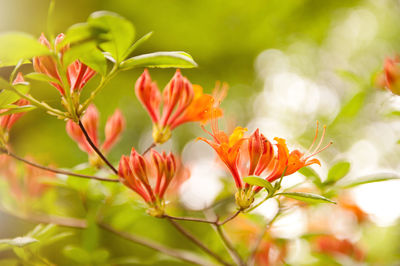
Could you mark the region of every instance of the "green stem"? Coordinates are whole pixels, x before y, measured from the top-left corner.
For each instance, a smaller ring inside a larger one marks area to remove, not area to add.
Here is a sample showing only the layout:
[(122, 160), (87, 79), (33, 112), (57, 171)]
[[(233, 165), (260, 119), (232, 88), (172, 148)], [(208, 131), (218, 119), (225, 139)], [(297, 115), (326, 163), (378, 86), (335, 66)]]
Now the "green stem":
[(15, 159), (23, 162), (34, 167), (47, 171), (59, 174), (78, 177), (82, 178), (91, 179), (102, 181), (113, 182), (119, 182), (119, 180), (117, 179), (104, 178), (100, 177), (93, 176), (75, 173), (63, 170), (57, 169), (52, 168), (41, 165), (30, 161), (18, 156), (15, 154), (5, 149), (0, 149), (0, 152), (2, 152), (7, 155)]
[(189, 240), (195, 244), (209, 255), (214, 258), (220, 263), (223, 265), (227, 266), (231, 265), (223, 259), (216, 253), (211, 250), (203, 243), (193, 235), (176, 222), (174, 220), (167, 217), (168, 221), (183, 235)]
[(111, 70), (107, 75), (102, 77), (100, 82), (98, 86), (92, 91), (89, 97), (81, 106), (78, 111), (78, 115), (80, 116), (87, 108), (94, 99), (101, 89), (118, 73), (118, 65), (116, 64), (115, 63), (113, 67)]
[(227, 237), (223, 230), (223, 229), (221, 225), (214, 225), (216, 232), (217, 232), (228, 251), (232, 258), (234, 260), (237, 265), (242, 266), (246, 265), (244, 261), (242, 259), (240, 255), (236, 250), (229, 239)]
[(32, 95), (27, 94), (23, 94), (13, 87), (11, 87), (13, 92), (14, 92), (22, 98), (23, 98), (30, 101), (31, 104), (46, 110), (49, 114), (54, 115), (61, 119), (63, 119), (67, 118), (67, 114), (64, 112), (63, 112), (60, 110), (50, 107), (47, 103), (43, 102), (41, 102), (31, 96)]

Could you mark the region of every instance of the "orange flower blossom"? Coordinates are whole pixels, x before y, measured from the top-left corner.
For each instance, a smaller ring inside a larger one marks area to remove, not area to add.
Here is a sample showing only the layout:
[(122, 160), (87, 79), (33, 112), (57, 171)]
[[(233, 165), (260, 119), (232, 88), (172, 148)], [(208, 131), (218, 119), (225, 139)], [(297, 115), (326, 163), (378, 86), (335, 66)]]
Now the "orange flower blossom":
[[(213, 141), (202, 137), (197, 138), (206, 142), (215, 150), (219, 157), (229, 170), (233, 176), (238, 192), (236, 196), (238, 204), (241, 208), (245, 208), (249, 207), (253, 200), (253, 195), (248, 195), (241, 189), (250, 187), (248, 184), (244, 185), (241, 178), (251, 175), (261, 176), (269, 182), (273, 182), (282, 176), (286, 176), (294, 173), (303, 167), (316, 163), (320, 164), (319, 160), (313, 157), (331, 145), (331, 142), (322, 149), (320, 147), (324, 138), (326, 128), (325, 126), (320, 140), (316, 148), (310, 152), (316, 141), (318, 136), (318, 123), (315, 136), (312, 144), (308, 152), (303, 153), (298, 150), (289, 151), (285, 140), (280, 138), (275, 138), (276, 144), (272, 144), (260, 133), (258, 128), (249, 138), (244, 137), (244, 133), (248, 130), (246, 128), (238, 127), (229, 136), (218, 128), (217, 118), (213, 118), (211, 122), (212, 133), (203, 128), (213, 139)], [(244, 156), (241, 146), (246, 141), (248, 141), (248, 156), (249, 164), (245, 163), (245, 168), (248, 167), (247, 171), (239, 166), (239, 159)], [(260, 191), (263, 187), (254, 187), (253, 190), (255, 194)]]
[[(199, 121), (204, 123), (211, 118), (211, 110), (215, 102), (214, 97), (203, 93), (203, 89), (197, 85), (192, 85), (186, 77), (183, 77), (179, 69), (177, 70), (175, 74), (161, 94), (155, 82), (152, 81), (146, 68), (141, 76), (140, 76), (135, 85), (135, 91), (136, 95), (149, 114), (153, 123), (153, 138), (156, 143), (163, 143), (171, 137), (171, 131), (183, 123)], [(221, 109), (217, 108), (219, 117), (222, 113)], [(223, 100), (221, 95), (220, 100)], [(162, 109), (161, 114), (159, 109)]]

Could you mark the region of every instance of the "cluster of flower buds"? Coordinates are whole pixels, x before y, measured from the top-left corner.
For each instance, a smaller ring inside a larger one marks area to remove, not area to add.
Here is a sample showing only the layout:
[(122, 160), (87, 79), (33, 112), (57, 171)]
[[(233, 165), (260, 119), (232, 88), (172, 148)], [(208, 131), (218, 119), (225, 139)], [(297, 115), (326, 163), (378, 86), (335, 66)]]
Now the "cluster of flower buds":
[[(100, 148), (103, 153), (107, 154), (109, 151), (115, 144), (118, 140), (122, 132), (125, 127), (125, 120), (120, 110), (117, 109), (112, 116), (108, 118), (105, 128), (105, 140)], [(66, 129), (71, 138), (75, 140), (78, 144), (81, 150), (85, 151), (89, 156), (89, 161), (93, 166), (100, 167), (103, 162), (98, 156), (87, 141), (85, 136), (80, 127), (73, 120), (69, 120), (66, 125)], [(92, 103), (87, 109), (81, 120), (81, 121), (93, 143), (99, 148), (98, 132), (99, 113), (96, 107)]]
[[(272, 182), (280, 178), (294, 173), (303, 167), (313, 164), (320, 164), (318, 159), (312, 157), (331, 145), (331, 143), (320, 149), (325, 133), (325, 126), (318, 146), (311, 152), (303, 153), (298, 150), (289, 151), (285, 140), (280, 138), (275, 138), (276, 144), (272, 144), (265, 136), (260, 133), (258, 129), (248, 138), (244, 137), (245, 128), (237, 127), (229, 137), (224, 131), (219, 130), (217, 120), (213, 119), (211, 123), (212, 133), (203, 128), (208, 134), (212, 136), (213, 141), (203, 138), (198, 138), (209, 144), (215, 150), (219, 157), (229, 170), (233, 177), (238, 190), (236, 197), (237, 203), (240, 208), (245, 209), (249, 207), (254, 200), (254, 194), (260, 191), (262, 187), (255, 187), (250, 190), (248, 184), (243, 184), (242, 177), (253, 176), (259, 176), (270, 182)], [(241, 148), (244, 141), (248, 141), (248, 151), (247, 155)], [(249, 163), (240, 164), (240, 157), (248, 158)], [(316, 133), (313, 143), (309, 149), (310, 152), (316, 141), (318, 136), (318, 125)]]
[(390, 90), (393, 94), (400, 95), (400, 56), (397, 56), (393, 58), (386, 58), (384, 64), (384, 68), (382, 72), (378, 75), (376, 81), (376, 85), (381, 88), (384, 89)]
[(174, 155), (171, 153), (167, 154), (164, 152), (161, 154), (153, 150), (151, 152), (151, 159), (148, 159), (136, 152), (136, 151), (133, 147), (130, 156), (122, 156), (119, 163), (119, 168), (118, 170), (120, 179), (123, 184), (131, 189), (141, 196), (145, 202), (149, 205), (150, 209), (147, 211), (150, 215), (158, 217), (162, 216), (164, 212), (164, 196), (167, 189), (176, 173), (176, 161)]
[[(142, 74), (135, 84), (135, 92), (138, 98), (149, 114), (153, 123), (153, 138), (155, 142), (160, 144), (166, 142), (171, 136), (171, 131), (178, 126), (184, 123), (198, 121), (203, 123), (207, 121), (211, 118), (211, 110), (215, 109), (217, 114), (222, 115), (222, 110), (214, 106), (222, 99), (222, 92), (219, 100), (215, 99), (212, 95), (204, 94), (203, 90), (200, 86), (191, 84), (187, 78), (182, 76), (181, 72), (178, 69), (175, 74), (163, 91), (162, 96), (155, 82), (153, 82), (147, 70)], [(162, 105), (162, 113), (159, 112)]]
[[(58, 89), (62, 96), (66, 95), (66, 93), (70, 94), (73, 102), (76, 107), (79, 103), (79, 93), (86, 84), (96, 73), (95, 71), (78, 60), (74, 61), (70, 65), (66, 66), (66, 73), (65, 73), (68, 84), (65, 84), (61, 75), (65, 71), (59, 67), (63, 67), (63, 57), (65, 52), (69, 49), (68, 45), (59, 48), (64, 38), (64, 34), (59, 34), (55, 40), (54, 46), (53, 48), (42, 32), (42, 34), (39, 39), (40, 43), (48, 48), (48, 49), (59, 52), (59, 63), (54, 54), (52, 55), (41, 56), (33, 58), (33, 64), (35, 71), (46, 75), (55, 81), (50, 82), (51, 85)], [(68, 109), (68, 103), (63, 96), (63, 105)]]
[[(17, 120), (25, 113), (22, 112), (20, 113), (16, 113), (5, 115), (0, 116), (0, 133), (1, 145), (5, 145), (8, 141), (9, 136), (9, 132), (12, 127)], [(29, 101), (25, 99), (20, 99), (13, 103), (13, 105), (24, 106), (29, 104)], [(13, 85), (17, 85), (16, 84), (25, 82), (25, 81), (21, 73), (18, 73), (17, 78), (13, 81)], [(1, 111), (3, 112), (7, 112), (8, 110), (6, 109)]]

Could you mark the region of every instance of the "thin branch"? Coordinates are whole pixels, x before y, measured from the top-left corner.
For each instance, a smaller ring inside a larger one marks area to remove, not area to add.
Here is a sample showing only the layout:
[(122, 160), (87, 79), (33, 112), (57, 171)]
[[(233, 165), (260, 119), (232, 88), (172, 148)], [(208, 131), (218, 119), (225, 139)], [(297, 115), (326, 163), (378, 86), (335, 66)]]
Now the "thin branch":
[(34, 167), (47, 171), (59, 174), (78, 177), (83, 178), (109, 182), (119, 182), (119, 180), (117, 179), (105, 178), (87, 175), (75, 173), (63, 170), (47, 167), (36, 163), (25, 159), (9, 151), (4, 149), (0, 149), (0, 151), (13, 158), (23, 162)]
[(142, 153), (142, 157), (143, 156), (149, 152), (152, 148), (156, 147), (156, 143), (154, 142)]
[(232, 258), (235, 262), (238, 265), (242, 266), (246, 265), (244, 261), (242, 259), (240, 255), (236, 250), (229, 239), (227, 237), (221, 226), (222, 225), (213, 225), (213, 226), (223, 242), (225, 246), (228, 250)]
[(218, 222), (217, 225), (223, 225), (232, 220), (239, 215), (242, 211), (243, 210), (239, 210), (232, 215), (223, 221), (222, 222)]
[(172, 249), (164, 246), (160, 244), (141, 237), (137, 236), (124, 232), (120, 232), (108, 225), (103, 223), (99, 223), (100, 227), (125, 239), (138, 244), (152, 249), (168, 255), (196, 265), (210, 265), (210, 263), (205, 261), (196, 255), (189, 252), (178, 250)]
[(230, 264), (224, 260), (217, 254), (211, 250), (203, 243), (189, 232), (172, 219), (171, 219), (167, 217), (168, 221), (183, 235), (188, 239), (195, 244), (209, 255), (214, 258), (223, 265), (229, 266)]
[(73, 228), (82, 229), (87, 227), (87, 224), (85, 220), (76, 218), (66, 217), (57, 216), (45, 215), (30, 213), (29, 214), (25, 213), (18, 213), (8, 210), (0, 205), (0, 211), (7, 214), (18, 218), (24, 220), (31, 222), (38, 223), (54, 224), (65, 227)]
[(216, 224), (214, 225), (218, 224), (218, 220), (212, 221), (213, 220), (208, 220), (199, 218), (189, 217), (177, 217), (164, 214), (162, 217), (162, 218), (166, 218), (174, 220), (186, 221), (199, 222), (201, 223)]
[(100, 157), (110, 168), (116, 175), (118, 175), (118, 171), (114, 167), (106, 158), (102, 153), (96, 146), (91, 139), (86, 130), (84, 126), (81, 121), (80, 119), (78, 123), (78, 124), (84, 134), (86, 139), (90, 145), (93, 149)]
[(263, 238), (266, 233), (271, 227), (274, 222), (275, 222), (282, 212), (281, 206), (279, 200), (278, 203), (279, 205), (277, 213), (274, 216), (266, 225), (258, 237), (256, 242), (254, 246), (250, 249), (250, 254), (246, 262), (248, 265), (252, 265), (254, 263), (254, 259), (258, 249), (261, 243)]
[[(152, 241), (143, 237), (136, 236), (125, 232), (121, 232), (104, 223), (99, 223), (98, 225), (105, 230), (115, 234), (123, 238), (135, 243), (149, 248), (159, 252), (184, 261), (198, 265), (211, 265), (206, 261), (192, 253), (186, 251), (173, 249)], [(12, 216), (28, 221), (38, 223), (55, 224), (60, 226), (72, 228), (81, 229), (87, 228), (87, 222), (82, 219), (66, 217), (54, 216), (35, 214), (29, 213), (31, 214), (16, 213), (8, 210), (0, 206), (0, 211)]]

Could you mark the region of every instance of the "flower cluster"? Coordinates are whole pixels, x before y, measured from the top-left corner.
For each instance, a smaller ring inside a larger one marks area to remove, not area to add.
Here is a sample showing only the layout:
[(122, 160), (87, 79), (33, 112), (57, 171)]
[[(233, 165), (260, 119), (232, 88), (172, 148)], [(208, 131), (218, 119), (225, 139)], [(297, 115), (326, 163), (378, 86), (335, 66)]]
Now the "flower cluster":
[[(184, 123), (197, 121), (202, 122), (208, 121), (211, 117), (211, 110), (215, 109), (220, 116), (223, 112), (218, 108), (214, 108), (216, 101), (212, 95), (204, 94), (202, 88), (197, 85), (192, 85), (188, 79), (182, 76), (181, 72), (177, 70), (174, 76), (165, 88), (161, 94), (155, 82), (154, 83), (146, 69), (135, 84), (135, 92), (138, 98), (149, 114), (153, 123), (153, 138), (155, 142), (160, 144), (166, 142), (171, 136), (171, 131), (178, 126)], [(162, 106), (162, 113), (159, 112)]]
[(50, 50), (59, 51), (60, 57), (60, 62), (57, 62), (57, 59), (52, 55), (41, 56), (33, 58), (33, 65), (36, 72), (44, 74), (54, 80), (49, 83), (58, 89), (62, 96), (65, 96), (66, 92), (67, 85), (70, 90), (70, 94), (73, 94), (75, 92), (79, 92), (85, 85), (96, 73), (95, 71), (84, 64), (78, 60), (75, 61), (68, 66), (67, 65), (66, 76), (68, 84), (64, 83), (59, 70), (59, 64), (63, 64), (63, 56), (65, 52), (69, 49), (68, 45), (59, 48), (64, 38), (64, 34), (59, 34), (55, 40), (54, 47), (52, 47), (46, 37), (42, 34), (39, 39), (39, 42)]
[[(206, 142), (215, 150), (219, 157), (229, 170), (233, 177), (238, 191), (236, 197), (239, 207), (244, 209), (250, 206), (254, 199), (253, 196), (263, 188), (255, 187), (251, 191), (248, 184), (243, 184), (242, 177), (253, 176), (262, 176), (267, 181), (272, 182), (280, 178), (294, 173), (303, 167), (313, 164), (320, 164), (318, 159), (312, 157), (329, 147), (331, 143), (320, 149), (325, 133), (325, 126), (324, 128), (321, 139), (315, 149), (311, 152), (303, 153), (298, 150), (289, 151), (285, 140), (281, 138), (275, 138), (276, 143), (272, 144), (258, 129), (248, 138), (243, 136), (247, 129), (240, 127), (235, 128), (232, 134), (228, 136), (227, 134), (219, 129), (217, 119), (214, 118), (211, 123), (212, 133), (203, 128), (214, 140), (210, 140), (200, 137), (199, 139)], [(242, 144), (246, 141), (248, 142), (247, 155), (241, 148)], [(310, 151), (316, 142), (318, 135), (318, 126), (315, 137), (309, 151)], [(246, 158), (246, 162), (242, 164), (239, 163), (241, 157)]]
[(122, 183), (140, 195), (149, 206), (149, 214), (156, 216), (162, 216), (164, 211), (164, 196), (167, 189), (176, 173), (176, 163), (175, 156), (171, 153), (167, 154), (164, 152), (161, 154), (151, 149), (151, 159), (148, 159), (136, 152), (136, 151), (133, 147), (129, 157), (124, 155), (121, 157), (118, 170), (120, 179)]
[[(122, 132), (125, 127), (125, 120), (120, 110), (117, 109), (112, 116), (108, 118), (105, 128), (105, 140), (101, 147), (102, 153), (103, 151), (106, 155), (109, 151), (115, 144), (118, 140)], [(75, 140), (78, 144), (81, 150), (85, 151), (89, 156), (89, 160), (92, 165), (98, 167), (102, 165), (102, 162), (98, 156), (92, 148), (86, 139), (84, 134), (81, 129), (76, 123), (71, 120), (69, 120), (66, 125), (66, 130), (70, 137)], [(99, 148), (98, 129), (99, 117), (99, 113), (96, 107), (92, 103), (87, 109), (81, 120), (81, 121), (93, 143)]]

